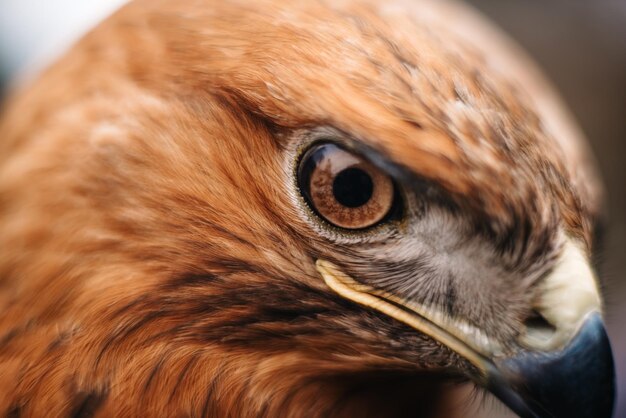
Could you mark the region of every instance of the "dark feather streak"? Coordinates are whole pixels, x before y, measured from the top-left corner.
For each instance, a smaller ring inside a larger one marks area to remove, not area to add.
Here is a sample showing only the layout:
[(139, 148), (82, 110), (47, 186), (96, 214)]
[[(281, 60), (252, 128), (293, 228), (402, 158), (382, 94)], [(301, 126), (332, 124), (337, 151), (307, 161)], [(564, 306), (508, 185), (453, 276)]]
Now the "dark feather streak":
[(102, 407), (107, 398), (108, 392), (79, 392), (74, 397), (71, 410), (69, 417), (76, 418), (88, 418), (93, 417), (100, 407)]

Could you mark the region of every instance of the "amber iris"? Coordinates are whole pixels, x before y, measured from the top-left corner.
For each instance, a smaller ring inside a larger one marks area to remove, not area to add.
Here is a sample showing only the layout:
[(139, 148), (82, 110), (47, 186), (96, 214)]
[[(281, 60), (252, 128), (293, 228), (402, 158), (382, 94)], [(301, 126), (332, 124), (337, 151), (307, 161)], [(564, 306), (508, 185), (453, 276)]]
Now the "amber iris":
[(315, 145), (305, 153), (300, 162), (298, 173), (300, 189), (307, 202), (316, 213), (325, 220), (335, 226), (347, 229), (361, 229), (373, 226), (385, 219), (394, 204), (394, 184), (389, 176), (364, 158), (333, 143), (324, 143)]

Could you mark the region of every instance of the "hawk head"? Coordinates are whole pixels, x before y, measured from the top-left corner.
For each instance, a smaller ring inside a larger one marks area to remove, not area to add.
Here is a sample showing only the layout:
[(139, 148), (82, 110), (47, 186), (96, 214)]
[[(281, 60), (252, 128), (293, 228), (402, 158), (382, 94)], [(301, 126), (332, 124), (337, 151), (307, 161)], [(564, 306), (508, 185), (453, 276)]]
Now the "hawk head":
[(492, 393), (524, 417), (611, 416), (614, 387), (611, 351), (601, 320), (601, 297), (590, 261), (595, 224), (601, 213), (600, 186), (584, 141), (551, 90), (518, 50), (477, 16), (459, 5), (437, 1), (247, 1), (136, 0), (100, 26), (7, 106), (0, 131), (0, 412), (37, 416), (372, 416), (442, 414), (456, 383), (470, 381)]

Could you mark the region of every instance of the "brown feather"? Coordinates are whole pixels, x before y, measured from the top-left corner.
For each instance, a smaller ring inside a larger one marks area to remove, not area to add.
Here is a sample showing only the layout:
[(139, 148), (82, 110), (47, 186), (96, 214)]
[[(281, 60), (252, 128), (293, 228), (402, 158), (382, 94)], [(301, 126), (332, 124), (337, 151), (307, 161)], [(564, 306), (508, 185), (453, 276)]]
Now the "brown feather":
[[(411, 410), (423, 414), (446, 383), (424, 379), (423, 371), (470, 367), (448, 349), (398, 323), (338, 298), (328, 291), (314, 269), (314, 258), (338, 251), (303, 219), (286, 190), (290, 174), (283, 155), (297, 131), (329, 126), (378, 151), (406, 171), (437, 186), (488, 236), (510, 253), (544, 251), (545, 238), (561, 220), (570, 234), (589, 240), (599, 196), (586, 151), (574, 126), (557, 112), (557, 103), (523, 59), (511, 57), (508, 43), (475, 43), (492, 33), (468, 11), (439, 3), (298, 1), (139, 1), (132, 3), (96, 29), (7, 106), (0, 129), (0, 412), (28, 416), (390, 416)], [(464, 20), (466, 40), (454, 24)], [(522, 235), (530, 244), (520, 249)]]

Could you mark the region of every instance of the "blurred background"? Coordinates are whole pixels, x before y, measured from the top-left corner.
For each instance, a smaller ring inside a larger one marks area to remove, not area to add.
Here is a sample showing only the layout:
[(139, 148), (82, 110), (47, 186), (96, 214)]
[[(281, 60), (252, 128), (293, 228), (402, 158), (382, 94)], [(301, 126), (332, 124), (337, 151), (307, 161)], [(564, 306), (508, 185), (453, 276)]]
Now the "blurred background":
[[(618, 371), (618, 401), (616, 417), (626, 417), (626, 185), (626, 31), (626, 0), (467, 0), (498, 24), (524, 47), (535, 59), (560, 91), (586, 133), (598, 160), (608, 191), (608, 205), (610, 220), (600, 269), (607, 303), (606, 316)], [(0, 98), (10, 86), (25, 82), (91, 27), (120, 6), (126, 0), (0, 0)]]

